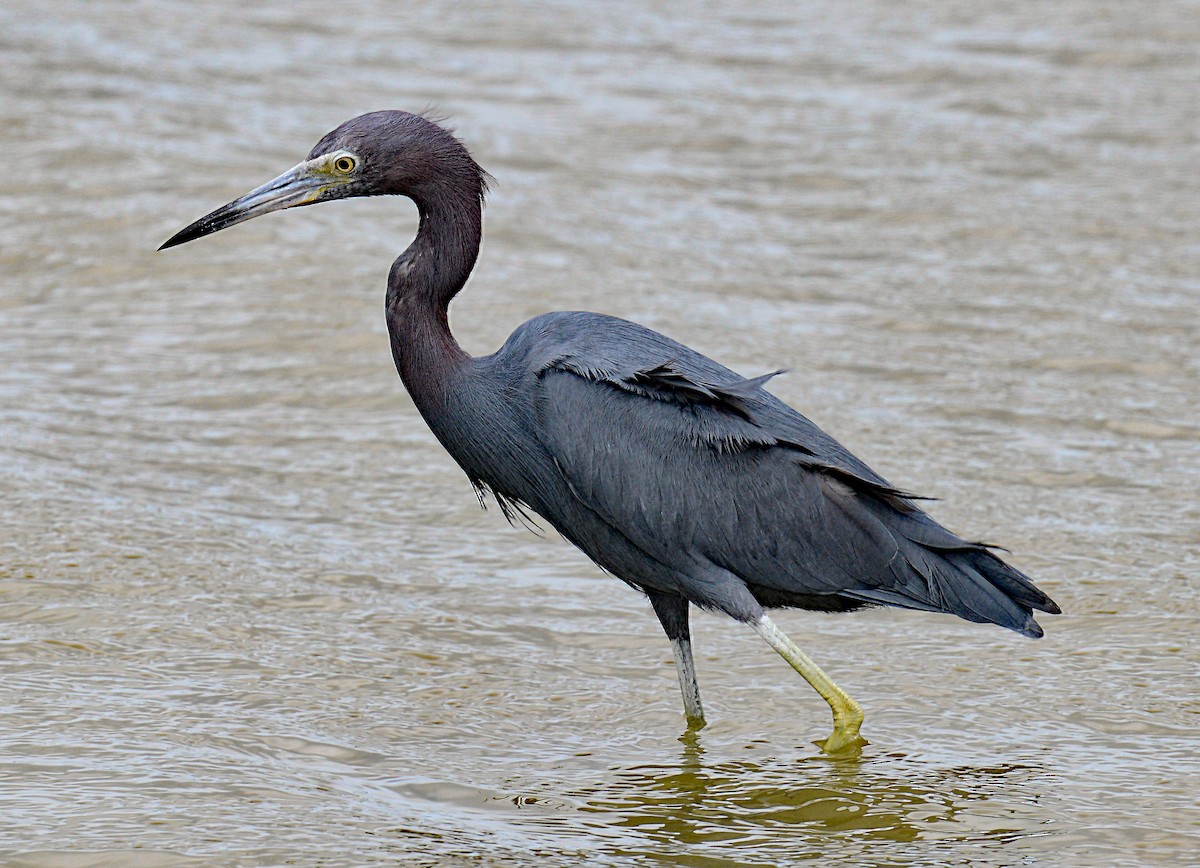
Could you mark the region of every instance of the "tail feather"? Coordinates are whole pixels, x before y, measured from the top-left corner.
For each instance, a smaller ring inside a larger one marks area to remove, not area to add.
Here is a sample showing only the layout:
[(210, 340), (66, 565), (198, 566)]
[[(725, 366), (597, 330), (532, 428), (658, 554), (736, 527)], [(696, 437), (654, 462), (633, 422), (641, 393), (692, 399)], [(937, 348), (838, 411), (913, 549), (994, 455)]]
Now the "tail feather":
[[(878, 498), (872, 511), (891, 529), (901, 556), (924, 581), (915, 583), (920, 591), (913, 602), (920, 608), (934, 607), (971, 621), (996, 624), (1034, 639), (1044, 633), (1032, 615), (1035, 610), (1053, 614), (1062, 612), (1051, 598), (1037, 588), (1029, 577), (1004, 561), (986, 545), (961, 539), (918, 509), (902, 511)], [(911, 590), (912, 582), (906, 584), (905, 590)]]
[(1052, 614), (1061, 614), (1061, 609), (1051, 598), (1034, 585), (1033, 581), (1026, 575), (1008, 564), (990, 551), (974, 549), (969, 552), (975, 558), (975, 568), (1017, 603), (1028, 608)]
[(1025, 575), (1002, 560), (986, 548), (963, 541), (961, 548), (952, 550), (929, 548), (898, 533), (899, 554), (904, 563), (896, 565), (897, 571), (911, 570), (907, 581), (893, 583), (888, 587), (845, 590), (843, 594), (871, 603), (954, 614), (966, 620), (979, 623), (993, 623), (1032, 638), (1042, 637), (1043, 631), (1033, 616), (1033, 610), (1056, 614), (1062, 610)]

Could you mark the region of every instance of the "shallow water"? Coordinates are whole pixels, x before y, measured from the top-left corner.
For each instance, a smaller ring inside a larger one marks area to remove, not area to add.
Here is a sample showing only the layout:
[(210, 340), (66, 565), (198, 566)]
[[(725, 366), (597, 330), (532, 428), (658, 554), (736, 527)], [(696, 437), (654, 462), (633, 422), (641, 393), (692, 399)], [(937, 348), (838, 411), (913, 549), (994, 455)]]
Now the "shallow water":
[[(1198, 11), (1196, 4), (909, 4), (680, 15), (636, 5), (427, 4), (386, 15), (370, 4), (15, 3), (0, 8), (0, 281), (0, 857), (14, 865), (441, 864), (1185, 864), (1200, 852), (1200, 590), (1200, 391)], [(548, 309), (599, 309), (655, 326), (748, 374), (789, 367), (771, 386), (900, 486), (942, 498), (930, 509), (952, 528), (999, 543), (1065, 607), (1038, 642), (948, 618), (881, 610), (839, 618), (792, 612), (776, 619), (866, 707), (869, 745), (860, 761), (826, 759), (810, 742), (828, 729), (826, 707), (751, 632), (711, 615), (696, 619), (697, 663), (711, 726), (684, 737), (669, 648), (644, 601), (558, 540), (515, 530), (479, 507), (464, 478), (424, 428), (393, 372), (380, 308), (387, 265), (415, 229), (415, 209), (402, 200), (341, 203), (264, 219), (165, 254), (153, 249), (175, 229), (296, 163), (324, 131), (360, 110), (432, 106), (446, 113), (496, 181), (479, 271), (454, 309), (455, 330), (469, 350), (488, 353), (523, 319)]]

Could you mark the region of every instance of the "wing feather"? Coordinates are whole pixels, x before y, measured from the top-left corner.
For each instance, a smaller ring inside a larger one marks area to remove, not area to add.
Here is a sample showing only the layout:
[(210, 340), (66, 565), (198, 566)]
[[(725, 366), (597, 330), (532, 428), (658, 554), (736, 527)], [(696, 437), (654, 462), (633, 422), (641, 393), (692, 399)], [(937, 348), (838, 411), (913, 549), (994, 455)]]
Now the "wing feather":
[(675, 342), (632, 323), (591, 314), (555, 314), (535, 326), (554, 338), (536, 370), (535, 432), (575, 499), (654, 561), (685, 576), (697, 562), (708, 562), (737, 577), (771, 604), (807, 605), (821, 597), (955, 613), (970, 620), (994, 622), (1029, 635), (1040, 635), (1029, 609), (1058, 610), (1026, 577), (979, 544), (959, 538), (924, 513), (907, 493), (895, 488), (818, 427), (762, 388), (778, 372), (746, 379)]

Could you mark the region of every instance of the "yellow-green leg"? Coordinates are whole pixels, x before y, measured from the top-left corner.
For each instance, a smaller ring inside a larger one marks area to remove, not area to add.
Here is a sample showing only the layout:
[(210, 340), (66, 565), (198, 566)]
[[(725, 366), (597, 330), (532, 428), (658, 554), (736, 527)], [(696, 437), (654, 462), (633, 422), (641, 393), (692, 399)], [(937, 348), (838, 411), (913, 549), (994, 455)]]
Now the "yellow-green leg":
[(834, 727), (832, 735), (827, 739), (815, 742), (825, 752), (830, 754), (854, 751), (868, 743), (858, 734), (864, 717), (860, 705), (839, 687), (765, 615), (752, 624), (757, 633), (771, 645), (830, 705), (833, 715)]

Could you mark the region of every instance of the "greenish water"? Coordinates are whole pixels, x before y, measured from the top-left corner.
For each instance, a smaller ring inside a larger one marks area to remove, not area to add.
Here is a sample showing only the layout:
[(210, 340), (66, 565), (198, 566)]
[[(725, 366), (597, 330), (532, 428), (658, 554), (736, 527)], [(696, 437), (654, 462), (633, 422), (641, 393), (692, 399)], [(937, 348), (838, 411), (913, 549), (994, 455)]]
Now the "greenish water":
[[(1182, 865), (1200, 853), (1200, 582), (1200, 374), (1198, 8), (1193, 4), (881, 4), (686, 13), (640, 4), (432, 4), (391, 11), (367, 4), (63, 3), (7, 3), (0, 16), (0, 470), (0, 860), (17, 865), (323, 864), (754, 865)], [(550, 309), (596, 309), (645, 322), (749, 374), (788, 367), (771, 387), (899, 485), (940, 498), (931, 511), (954, 530), (1002, 544), (1065, 608), (1038, 642), (948, 618), (881, 610), (840, 617), (781, 612), (776, 621), (865, 707), (870, 744), (859, 761), (823, 758), (810, 741), (828, 733), (828, 709), (753, 633), (715, 616), (696, 619), (697, 664), (711, 726), (685, 737), (668, 646), (646, 603), (559, 540), (510, 529), (494, 510), (481, 513), (468, 484), (424, 428), (393, 371), (381, 311), (386, 268), (416, 227), (413, 206), (399, 200), (342, 203), (268, 218), (166, 254), (153, 249), (180, 226), (296, 163), (325, 131), (361, 110), (441, 109), (496, 179), (478, 273), (452, 311), (464, 347), (488, 353), (523, 319)]]

